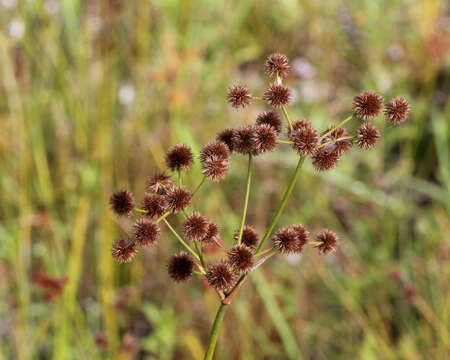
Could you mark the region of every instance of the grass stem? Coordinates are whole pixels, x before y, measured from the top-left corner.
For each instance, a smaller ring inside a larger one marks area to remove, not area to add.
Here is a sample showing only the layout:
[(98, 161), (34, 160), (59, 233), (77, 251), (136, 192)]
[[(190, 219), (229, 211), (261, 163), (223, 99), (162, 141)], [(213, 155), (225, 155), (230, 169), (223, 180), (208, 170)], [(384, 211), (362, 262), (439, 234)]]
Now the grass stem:
[(239, 230), (239, 234), (237, 244), (240, 245), (242, 240), (243, 231), (245, 223), (248, 206), (249, 197), (251, 184), (252, 170), (252, 155), (253, 154), (249, 153), (248, 165), (248, 169), (246, 185), (246, 190), (244, 202), (241, 219), (241, 222)]

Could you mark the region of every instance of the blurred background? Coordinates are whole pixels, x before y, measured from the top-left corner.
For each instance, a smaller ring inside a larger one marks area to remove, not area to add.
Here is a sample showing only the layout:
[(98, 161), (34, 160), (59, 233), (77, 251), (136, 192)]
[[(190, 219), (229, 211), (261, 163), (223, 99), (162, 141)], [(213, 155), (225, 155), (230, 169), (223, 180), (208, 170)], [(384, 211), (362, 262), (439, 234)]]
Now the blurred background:
[[(234, 111), (225, 101), (227, 87), (234, 82), (246, 83), (256, 96), (262, 94), (268, 82), (262, 71), (266, 55), (276, 51), (289, 55), (293, 72), (287, 83), (296, 94), (289, 110), (292, 118), (308, 117), (319, 130), (344, 119), (351, 111), (352, 98), (363, 90), (376, 90), (387, 99), (403, 95), (413, 107), (409, 121), (400, 127), (387, 126), (381, 116), (376, 123), (384, 135), (375, 150), (363, 152), (356, 149), (342, 159), (336, 171), (317, 175), (308, 160), (279, 225), (302, 222), (315, 232), (327, 226), (341, 237), (340, 249), (333, 256), (321, 257), (311, 248), (298, 257), (274, 257), (245, 284), (226, 316), (215, 358), (224, 359), (450, 359), (450, 105), (450, 7), (444, 0), (333, 0), (134, 0), (0, 0), (0, 359), (200, 359), (218, 303), (215, 293), (197, 279), (179, 286), (169, 281), (166, 266), (170, 254), (180, 249), (166, 229), (157, 247), (140, 252), (133, 263), (120, 266), (111, 259), (111, 246), (129, 224), (118, 224), (107, 203), (112, 190), (126, 187), (142, 198), (146, 177), (164, 166), (164, 154), (170, 144), (185, 142), (197, 153), (220, 129), (252, 123), (258, 113), (268, 108), (257, 102), (245, 111)], [(257, 159), (248, 219), (262, 236), (298, 159), (286, 145), (274, 153)], [(220, 184), (207, 183), (194, 201), (196, 208), (221, 225), (224, 242), (230, 244), (242, 203), (247, 162), (244, 156), (234, 156), (229, 176)], [(197, 164), (185, 180), (191, 189), (199, 182), (200, 168)], [(171, 219), (178, 228), (181, 219)]]

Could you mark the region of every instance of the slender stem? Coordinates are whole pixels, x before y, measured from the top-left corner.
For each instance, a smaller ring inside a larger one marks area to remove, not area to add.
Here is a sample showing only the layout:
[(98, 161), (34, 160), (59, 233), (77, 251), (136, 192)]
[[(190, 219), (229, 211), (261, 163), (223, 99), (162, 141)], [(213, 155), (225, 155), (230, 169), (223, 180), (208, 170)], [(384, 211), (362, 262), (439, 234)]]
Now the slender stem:
[(156, 220), (156, 223), (158, 223), (165, 219), (165, 218), (171, 214), (171, 213), (172, 212), (168, 211), (165, 213), (160, 217)]
[(238, 240), (237, 242), (239, 246), (241, 243), (246, 216), (247, 212), (249, 197), (251, 184), (252, 170), (252, 155), (253, 154), (249, 153), (248, 168), (246, 190), (243, 208), (242, 213), (241, 222), (239, 232)]
[(262, 251), (257, 254), (254, 255), (254, 258), (256, 258), (265, 254), (271, 251), (272, 249), (273, 251), (273, 247), (267, 249), (263, 251)]
[(206, 180), (206, 176), (203, 176), (203, 177), (201, 181), (195, 189), (192, 194), (192, 197), (198, 192), (205, 182)]
[(193, 256), (197, 261), (200, 261), (200, 258), (196, 253), (189, 245), (185, 243), (181, 237), (169, 223), (166, 219), (163, 219), (166, 225), (173, 234), (177, 239)]
[(288, 144), (293, 144), (293, 142), (292, 141), (284, 140), (278, 140), (279, 143)]
[(331, 140), (321, 144), (317, 147), (319, 149), (329, 144), (338, 142), (339, 141), (348, 139), (352, 139), (354, 137), (352, 136), (345, 136), (347, 137), (343, 137), (336, 139)]
[(290, 130), (293, 130), (292, 122), (291, 121), (287, 111), (285, 107), (283, 105), (282, 107), (282, 111), (289, 125)]
[(263, 100), (263, 98), (261, 97), (253, 96), (252, 99), (257, 100)]
[(333, 127), (323, 135), (321, 136), (320, 140), (326, 137), (336, 130), (337, 128), (341, 127), (348, 122), (353, 118), (353, 114), (349, 116), (340, 123), (337, 125)]
[(133, 209), (138, 212), (145, 213), (149, 212), (148, 211), (143, 209), (137, 208)]
[(205, 271), (208, 271), (208, 268), (203, 256), (203, 254), (201, 246), (198, 241), (194, 241), (195, 247), (199, 256), (201, 264)]
[(216, 315), (210, 334), (208, 345), (204, 359), (205, 360), (212, 360), (214, 355), (215, 348), (217, 341), (219, 331), (222, 325), (225, 312), (226, 308), (226, 305), (222, 304), (221, 304), (216, 314)]
[(263, 246), (270, 236), (280, 217), (283, 211), (288, 199), (292, 192), (296, 182), (296, 180), (304, 162), (304, 158), (300, 156), (294, 175), (293, 175), (279, 206), (275, 214), (273, 219), (266, 232), (255, 253), (258, 254)]
[(178, 186), (181, 187), (182, 185), (182, 181), (181, 172), (182, 171), (178, 170)]

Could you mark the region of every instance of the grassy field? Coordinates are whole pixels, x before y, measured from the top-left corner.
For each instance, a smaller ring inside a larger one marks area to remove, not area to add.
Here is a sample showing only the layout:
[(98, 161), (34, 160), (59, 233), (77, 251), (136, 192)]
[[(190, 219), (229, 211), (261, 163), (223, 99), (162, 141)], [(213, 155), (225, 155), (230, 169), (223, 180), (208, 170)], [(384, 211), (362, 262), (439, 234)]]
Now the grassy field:
[[(247, 111), (234, 111), (224, 102), (228, 85), (242, 80), (260, 95), (268, 83), (262, 74), (265, 56), (277, 50), (290, 56), (294, 74), (287, 83), (297, 94), (290, 110), (292, 118), (308, 117), (318, 129), (336, 123), (350, 114), (352, 98), (362, 90), (375, 89), (388, 99), (403, 95), (413, 107), (409, 122), (397, 129), (378, 121), (384, 137), (371, 152), (352, 151), (333, 172), (318, 175), (307, 162), (280, 224), (302, 223), (314, 230), (329, 227), (340, 234), (341, 245), (335, 256), (320, 257), (310, 248), (300, 257), (275, 257), (246, 284), (226, 315), (217, 350), (216, 359), (446, 359), (450, 358), (450, 108), (448, 97), (450, 86), (450, 9), (444, 0), (363, 0), (359, 1), (275, 0), (88, 0), (0, 0), (0, 359), (200, 359), (217, 305), (216, 295), (197, 280), (183, 286), (170, 283), (166, 269), (168, 256), (179, 247), (167, 231), (156, 248), (140, 253), (133, 264), (118, 266), (111, 257), (111, 245), (130, 224), (116, 221), (108, 206), (108, 197), (116, 188), (127, 187), (140, 197), (144, 191), (146, 177), (164, 165), (164, 153), (171, 144), (184, 141), (196, 152), (221, 129), (250, 122), (266, 107), (257, 103)], [(278, 151), (255, 162), (254, 187), (250, 198), (249, 221), (262, 235), (298, 158), (285, 146)], [(247, 159), (235, 156), (228, 179), (219, 185), (208, 183), (194, 202), (197, 208), (221, 225), (223, 238), (228, 242), (239, 221)], [(63, 290), (50, 293), (38, 284), (53, 277)], [(198, 163), (185, 182), (192, 188), (200, 175)]]

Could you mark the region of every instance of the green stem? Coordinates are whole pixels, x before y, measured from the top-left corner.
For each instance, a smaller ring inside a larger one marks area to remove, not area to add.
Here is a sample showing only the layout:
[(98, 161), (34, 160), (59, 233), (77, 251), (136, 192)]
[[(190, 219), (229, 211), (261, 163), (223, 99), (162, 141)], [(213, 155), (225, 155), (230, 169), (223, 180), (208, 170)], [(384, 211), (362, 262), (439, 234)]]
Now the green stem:
[(258, 254), (263, 246), (270, 236), (280, 217), (283, 211), (288, 199), (292, 192), (296, 182), (296, 180), (304, 162), (305, 158), (300, 157), (294, 175), (293, 175), (279, 206), (271, 223), (258, 247), (255, 252), (255, 254)]
[(195, 241), (194, 244), (200, 259), (200, 261), (204, 270), (207, 271), (208, 271), (207, 265), (205, 261), (204, 260), (202, 249), (200, 244), (198, 243), (200, 242)]
[(352, 139), (354, 137), (352, 136), (346, 136), (348, 137), (343, 137), (336, 139), (331, 140), (321, 144), (317, 147), (319, 149), (329, 144), (338, 142), (339, 141), (348, 139)]
[(190, 246), (184, 242), (182, 238), (180, 236), (175, 230), (169, 223), (166, 219), (163, 219), (166, 225), (173, 234), (177, 239), (192, 255), (197, 261), (200, 261), (200, 257), (196, 254), (194, 250), (192, 250)]
[(342, 127), (344, 125), (353, 118), (353, 114), (349, 116), (340, 123), (334, 127), (333, 127), (323, 135), (321, 136), (320, 140), (326, 137), (336, 130), (338, 128)]
[(134, 210), (141, 213), (147, 213), (148, 211), (143, 209), (137, 208), (134, 209)]
[(290, 130), (294, 130), (293, 129), (292, 123), (285, 107), (283, 105), (282, 107), (282, 111), (289, 125)]
[(194, 197), (194, 195), (198, 192), (205, 182), (206, 180), (206, 176), (203, 176), (202, 180), (201, 181), (195, 189), (192, 194), (192, 197)]
[(210, 334), (208, 345), (204, 359), (205, 360), (212, 360), (214, 355), (215, 348), (217, 341), (219, 331), (223, 322), (223, 320), (226, 308), (226, 306), (227, 305), (221, 304), (216, 314), (216, 315)]
[(292, 141), (284, 140), (278, 140), (279, 143), (288, 144), (293, 144), (293, 142)]
[(246, 190), (243, 208), (242, 213), (241, 222), (239, 232), (238, 240), (237, 242), (239, 246), (241, 243), (246, 216), (247, 212), (249, 197), (251, 184), (252, 170), (252, 155), (253, 154), (249, 153), (248, 170), (247, 177)]
[(165, 213), (160, 217), (156, 220), (156, 223), (158, 223), (165, 219), (165, 218), (171, 214), (171, 213), (172, 212), (168, 211)]

